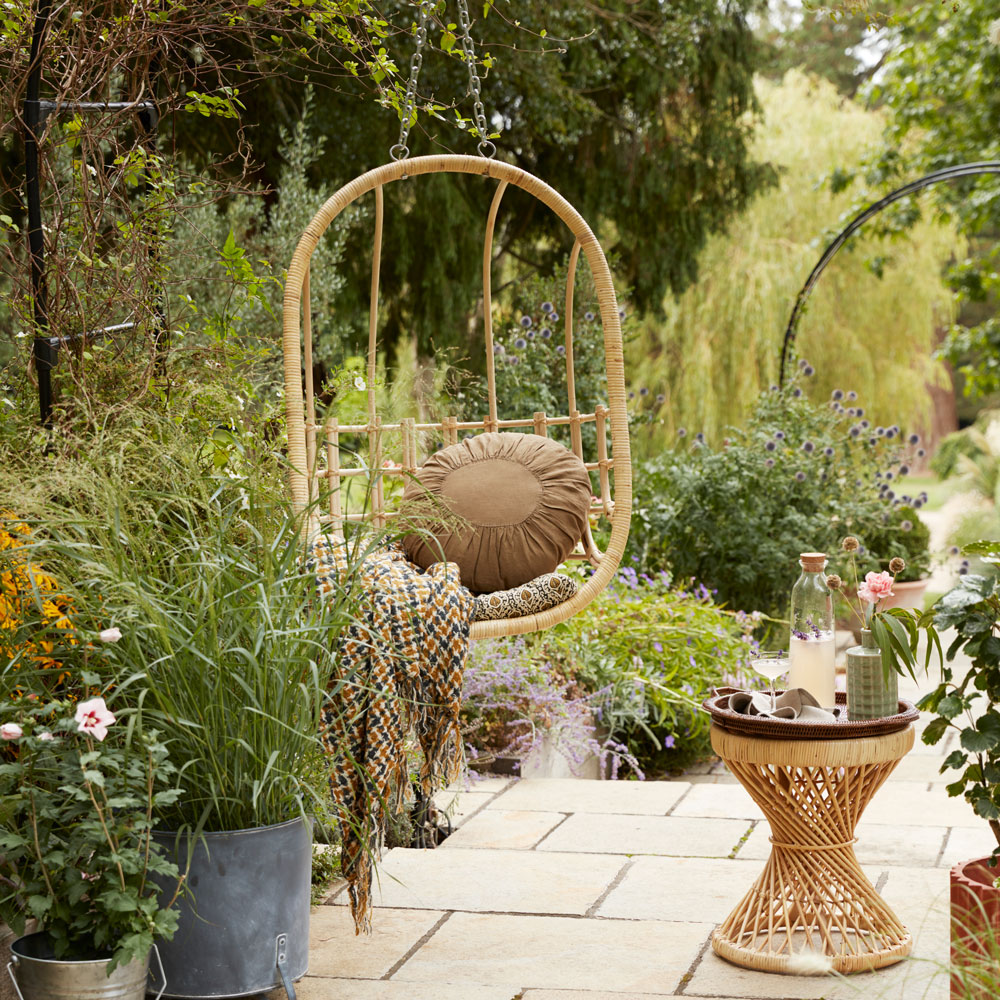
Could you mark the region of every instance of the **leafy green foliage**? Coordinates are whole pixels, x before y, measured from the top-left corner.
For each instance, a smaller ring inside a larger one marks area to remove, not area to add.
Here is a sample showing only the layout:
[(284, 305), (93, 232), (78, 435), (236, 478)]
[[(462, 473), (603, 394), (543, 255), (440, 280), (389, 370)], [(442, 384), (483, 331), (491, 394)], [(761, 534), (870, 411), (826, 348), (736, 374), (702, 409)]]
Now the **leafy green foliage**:
[[(987, 821), (999, 844), (993, 854), (1000, 859), (1000, 587), (996, 577), (969, 574), (962, 577), (957, 585), (936, 603), (932, 611), (937, 629), (954, 629), (958, 634), (946, 652), (949, 665), (959, 651), (971, 659), (971, 666), (966, 672), (957, 674), (951, 665), (943, 666), (941, 684), (919, 702), (919, 708), (937, 714), (923, 734), (924, 743), (936, 745), (950, 729), (958, 734), (958, 745), (944, 761), (940, 772), (958, 771), (947, 787), (949, 795), (964, 797), (978, 816)], [(966, 547), (963, 551), (993, 564), (1000, 562), (1000, 542), (984, 541)]]
[[(848, 171), (848, 176), (863, 175), (866, 182), (884, 191), (940, 168), (1000, 158), (1000, 139), (995, 128), (1000, 51), (990, 36), (997, 9), (987, 0), (964, 0), (960, 3), (914, 3), (893, 27), (883, 67), (867, 96), (871, 102), (882, 105), (889, 115), (883, 141), (876, 153), (866, 158), (861, 171)], [(947, 213), (972, 242), (969, 253), (958, 255), (947, 276), (962, 312), (943, 344), (942, 354), (963, 375), (967, 392), (980, 395), (1000, 388), (1000, 367), (997, 362), (1000, 328), (995, 315), (999, 285), (995, 231), (1000, 218), (1000, 179), (981, 175), (934, 186), (932, 195), (935, 211)], [(908, 198), (884, 214), (880, 226), (887, 234), (906, 232), (923, 213), (920, 205)]]
[(164, 857), (151, 836), (156, 817), (179, 801), (178, 773), (161, 732), (136, 728), (138, 716), (119, 710), (118, 721), (102, 743), (78, 732), (71, 701), (30, 700), (26, 688), (28, 677), (6, 665), (0, 714), (5, 724), (17, 724), (24, 734), (8, 743), (0, 768), (0, 872), (3, 876), (0, 917), (20, 935), (28, 918), (36, 918), (58, 957), (79, 958), (109, 957), (109, 969), (147, 956), (155, 940), (172, 938), (178, 924), (173, 897), (161, 902), (158, 885), (150, 876), (180, 886), (178, 868)]
[[(634, 437), (637, 455), (655, 456), (672, 446), (677, 428), (700, 431), (717, 443), (731, 426), (743, 426), (760, 392), (777, 381), (783, 336), (795, 298), (824, 246), (857, 210), (851, 193), (818, 185), (818, 164), (852, 163), (879, 141), (885, 115), (843, 99), (829, 83), (792, 71), (778, 84), (759, 79), (757, 90), (765, 118), (754, 134), (753, 154), (780, 170), (779, 186), (760, 194), (732, 220), (725, 233), (710, 238), (699, 258), (700, 279), (677, 298), (664, 300), (665, 318), (641, 317), (638, 333), (626, 352), (626, 370), (633, 389), (648, 388), (642, 411), (650, 416), (650, 426)], [(899, 423), (918, 430), (932, 427), (929, 385), (950, 386), (942, 364), (931, 357), (939, 339), (939, 326), (951, 313), (951, 295), (941, 273), (953, 256), (967, 252), (953, 226), (926, 219), (910, 229), (906, 240), (884, 238), (875, 229), (862, 231), (851, 253), (846, 248), (835, 258), (812, 293), (798, 329), (797, 350), (815, 366), (816, 375), (804, 389), (815, 401), (825, 401), (835, 389), (858, 391), (873, 425)], [(878, 279), (865, 264), (874, 255), (889, 259)]]
[(808, 377), (793, 378), (782, 391), (770, 390), (761, 394), (745, 428), (732, 430), (717, 448), (702, 439), (680, 436), (671, 450), (640, 465), (635, 476), (636, 490), (629, 550), (641, 564), (654, 569), (668, 567), (680, 578), (692, 577), (717, 590), (719, 601), (733, 608), (760, 611), (773, 618), (784, 618), (798, 554), (804, 551), (839, 553), (839, 542), (847, 534), (878, 536), (884, 514), (892, 518), (896, 497), (884, 477), (889, 470), (898, 477), (904, 452), (898, 430), (880, 436), (850, 398), (823, 406), (811, 402), (801, 388)]
[(721, 610), (708, 588), (692, 583), (672, 585), (669, 575), (641, 573), (628, 564), (609, 587), (583, 612), (541, 636), (532, 658), (555, 664), (593, 694), (597, 720), (618, 741), (628, 747), (645, 770), (676, 770), (710, 753), (709, 718), (699, 707), (714, 687), (742, 677), (751, 650), (751, 633), (760, 619)]

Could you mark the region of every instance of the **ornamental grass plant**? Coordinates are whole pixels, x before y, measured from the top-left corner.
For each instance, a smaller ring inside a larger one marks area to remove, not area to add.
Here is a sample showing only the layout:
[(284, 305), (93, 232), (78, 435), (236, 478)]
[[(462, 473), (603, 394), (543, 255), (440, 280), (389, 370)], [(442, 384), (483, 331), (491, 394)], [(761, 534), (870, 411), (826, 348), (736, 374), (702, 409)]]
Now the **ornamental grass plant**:
[(328, 796), (321, 770), (314, 766), (319, 750), (318, 736), (338, 638), (352, 614), (349, 590), (340, 589), (318, 601), (314, 572), (304, 563), (297, 524), (283, 503), (264, 497), (245, 484), (197, 498), (150, 490), (149, 500), (160, 504), (153, 522), (134, 520), (113, 508), (106, 523), (68, 521), (47, 527), (48, 551), (58, 559), (62, 577), (74, 580), (78, 594), (99, 594), (103, 613), (123, 634), (114, 648), (112, 668), (122, 688), (131, 693), (146, 722), (170, 733), (171, 751), (188, 794), (158, 815), (161, 828), (231, 830), (270, 825), (312, 810)]

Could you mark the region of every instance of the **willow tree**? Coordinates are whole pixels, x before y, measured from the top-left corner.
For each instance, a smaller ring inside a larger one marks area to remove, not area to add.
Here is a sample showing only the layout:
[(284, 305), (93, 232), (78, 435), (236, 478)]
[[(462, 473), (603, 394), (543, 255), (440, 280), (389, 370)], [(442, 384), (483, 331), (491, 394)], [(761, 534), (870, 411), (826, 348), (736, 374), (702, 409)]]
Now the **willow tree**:
[[(648, 389), (635, 403), (652, 411), (651, 447), (671, 439), (679, 426), (721, 438), (727, 426), (740, 423), (758, 392), (776, 381), (784, 330), (797, 293), (829, 237), (840, 228), (853, 206), (852, 195), (833, 192), (823, 180), (834, 163), (861, 157), (879, 143), (885, 116), (843, 99), (830, 83), (791, 71), (780, 86), (762, 81), (757, 88), (765, 114), (754, 147), (754, 154), (780, 168), (780, 187), (760, 197), (731, 225), (728, 233), (710, 240), (701, 258), (699, 283), (665, 304), (666, 321), (647, 320), (631, 351), (629, 367), (635, 389)], [(951, 297), (941, 277), (943, 266), (962, 244), (952, 227), (920, 221), (903, 240), (864, 239), (839, 254), (814, 291), (799, 328), (798, 351), (817, 370), (809, 390), (822, 400), (837, 388), (859, 392), (875, 423), (928, 426), (927, 384), (943, 379), (942, 365), (930, 358), (938, 336), (951, 319)]]

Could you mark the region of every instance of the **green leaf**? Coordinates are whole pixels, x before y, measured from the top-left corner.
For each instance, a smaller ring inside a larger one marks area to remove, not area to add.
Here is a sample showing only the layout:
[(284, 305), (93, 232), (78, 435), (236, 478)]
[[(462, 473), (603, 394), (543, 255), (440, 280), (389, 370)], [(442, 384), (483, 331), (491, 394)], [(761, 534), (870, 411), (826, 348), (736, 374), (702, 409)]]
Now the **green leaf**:
[(939, 742), (941, 738), (949, 726), (949, 720), (940, 717), (932, 720), (925, 729), (922, 735), (922, 742), (928, 745), (934, 745)]
[(998, 742), (997, 737), (991, 734), (983, 733), (970, 728), (962, 729), (960, 742), (963, 747), (970, 752), (975, 753), (980, 753), (985, 752), (993, 748)]
[(954, 750), (949, 754), (941, 765), (940, 772), (942, 773), (947, 769), (956, 769), (964, 766), (967, 759), (966, 754), (961, 750)]
[(1000, 811), (994, 803), (986, 796), (981, 796), (975, 802), (974, 806), (976, 814), (988, 820), (1000, 819)]
[(949, 694), (938, 703), (936, 710), (942, 717), (949, 720), (957, 716), (962, 712), (964, 707), (963, 700), (958, 696), (954, 694)]

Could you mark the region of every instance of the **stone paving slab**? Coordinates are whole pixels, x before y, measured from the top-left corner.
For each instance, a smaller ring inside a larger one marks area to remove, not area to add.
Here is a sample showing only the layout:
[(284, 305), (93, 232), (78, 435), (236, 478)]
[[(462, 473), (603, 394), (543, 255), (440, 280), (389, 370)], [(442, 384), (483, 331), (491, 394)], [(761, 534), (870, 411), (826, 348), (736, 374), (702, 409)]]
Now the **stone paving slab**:
[[(523, 994), (524, 1000), (623, 1000), (623, 994), (619, 992), (568, 990), (528, 989)], [(628, 994), (628, 1000), (670, 1000), (670, 998), (680, 998), (682, 994), (673, 994), (669, 995), (644, 993), (640, 994)], [(708, 1000), (708, 998), (693, 997), (685, 993), (682, 1000)]]
[(929, 788), (923, 783), (889, 780), (876, 794), (864, 812), (864, 818), (867, 822), (876, 824), (920, 827), (930, 821), (938, 826), (972, 828), (983, 828), (983, 820), (976, 816), (964, 799), (950, 798), (942, 785)]
[(479, 791), (471, 791), (446, 789), (436, 793), (433, 797), (434, 804), (447, 814), (454, 827), (460, 826), (470, 817), (486, 806), (494, 797), (496, 793), (487, 790)]
[(755, 861), (690, 858), (638, 857), (630, 866), (621, 882), (610, 892), (596, 912), (602, 917), (642, 920), (688, 920), (715, 924), (723, 920), (742, 897), (759, 874), (761, 866)]
[(598, 813), (663, 815), (670, 811), (691, 787), (687, 782), (679, 781), (606, 781), (575, 779), (526, 779), (517, 783), (493, 800), (487, 808), (494, 809), (573, 813)]
[(485, 809), (467, 821), (440, 845), (441, 849), (465, 848), (514, 849), (528, 850), (533, 848), (551, 831), (566, 820), (566, 814), (554, 812), (541, 812), (518, 810)]
[(550, 989), (603, 991), (625, 997), (646, 994), (662, 997), (675, 993), (682, 978), (696, 958), (712, 927), (708, 924), (653, 921), (582, 920), (564, 917), (515, 916), (503, 914), (455, 913), (391, 978), (400, 982), (536, 987)]
[(380, 979), (445, 915), (443, 911), (379, 908), (372, 923), (372, 934), (356, 935), (353, 921), (347, 906), (320, 906), (312, 909), (310, 924), (310, 974), (316, 976)]
[(749, 827), (749, 820), (717, 820), (707, 824), (703, 819), (672, 816), (658, 816), (575, 814), (562, 823), (538, 845), (537, 850), (629, 855), (641, 854), (648, 855), (728, 857)]
[(673, 810), (670, 815), (726, 819), (763, 819), (763, 814), (740, 784), (700, 784), (692, 786), (690, 790)]
[(941, 860), (941, 866), (949, 868), (957, 863), (989, 855), (996, 848), (997, 843), (985, 821), (981, 819), (977, 828), (954, 828), (950, 831)]
[[(296, 992), (299, 1000), (519, 1000), (520, 991), (499, 987), (435, 984), (422, 985), (387, 981), (367, 981), (345, 978), (316, 978), (309, 976), (296, 985)], [(286, 996), (283, 990), (270, 993), (267, 1000), (285, 1000)]]
[[(907, 827), (905, 836), (901, 836), (900, 827), (868, 823), (862, 819), (856, 830), (858, 840), (855, 846), (855, 853), (862, 864), (877, 864), (907, 866), (925, 865), (932, 867), (937, 865), (949, 830), (944, 826)], [(759, 823), (735, 856), (740, 859), (766, 860), (770, 853), (770, 830), (767, 821)]]
[[(386, 854), (379, 865), (379, 880), (372, 890), (374, 906), (440, 910), (497, 911), (516, 913), (571, 914), (583, 915), (602, 895), (622, 868), (623, 860), (620, 856), (546, 853), (514, 850), (478, 850), (474, 849), (428, 850), (396, 848)], [(347, 893), (342, 891), (335, 899), (336, 905), (347, 906)]]

